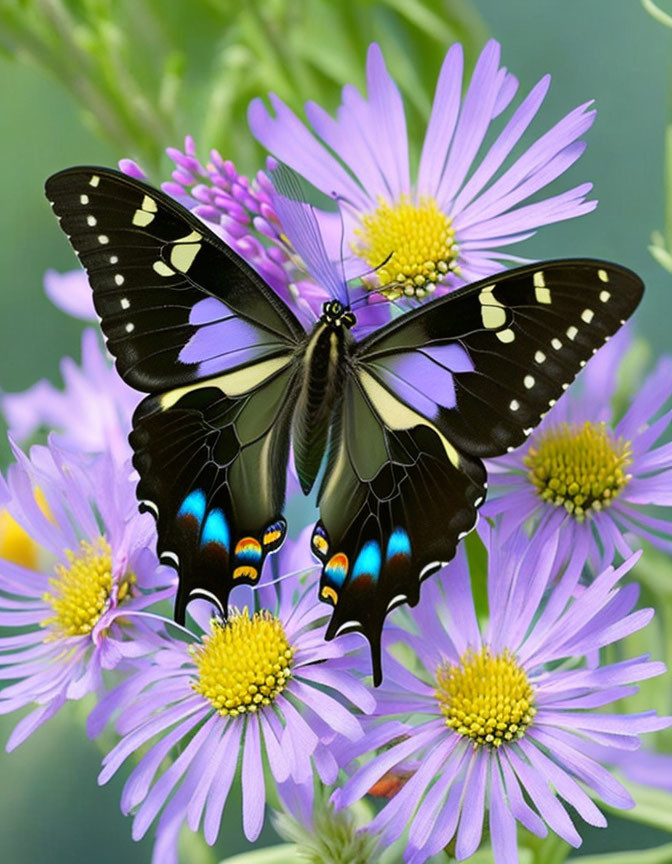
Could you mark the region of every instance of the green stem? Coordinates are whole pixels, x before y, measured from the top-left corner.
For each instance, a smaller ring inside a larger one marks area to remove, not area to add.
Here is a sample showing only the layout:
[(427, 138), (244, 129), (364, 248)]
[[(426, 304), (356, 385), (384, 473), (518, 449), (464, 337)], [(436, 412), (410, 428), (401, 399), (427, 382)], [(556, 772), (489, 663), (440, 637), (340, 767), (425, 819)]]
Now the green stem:
[(652, 0), (641, 0), (643, 8), (656, 20), (666, 26), (672, 28), (672, 17), (659, 8)]

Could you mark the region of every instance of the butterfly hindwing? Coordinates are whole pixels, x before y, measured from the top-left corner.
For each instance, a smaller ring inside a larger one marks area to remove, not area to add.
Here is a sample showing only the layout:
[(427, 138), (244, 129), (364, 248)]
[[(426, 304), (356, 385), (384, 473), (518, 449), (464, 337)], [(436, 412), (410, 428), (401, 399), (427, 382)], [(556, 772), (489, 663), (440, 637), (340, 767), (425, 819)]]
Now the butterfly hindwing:
[(296, 318), (248, 264), (193, 215), (162, 192), (116, 171), (96, 167), (67, 169), (48, 179), (45, 190), (61, 225), (87, 272), (101, 325), (122, 378), (134, 388), (147, 392), (156, 392), (181, 385), (286, 351), (288, 345), (294, 346), (306, 335)]
[(476, 525), (477, 508), (484, 499), (486, 474), (481, 461), (458, 452), (430, 421), (408, 407), (377, 382), (368, 372), (361, 370), (346, 381), (339, 427), (332, 441), (324, 483), (320, 491), (321, 518), (311, 540), (314, 553), (324, 562), (319, 596), (335, 607), (326, 638), (355, 630), (363, 632), (372, 645), (375, 684), (381, 681), (380, 637), (385, 616), (395, 607), (407, 601), (411, 605), (418, 603), (420, 581), (454, 556), (457, 542)]
[(258, 584), (266, 555), (279, 547), (285, 538), (286, 524), (281, 512), (284, 504), (292, 398), (295, 370), (291, 357), (266, 359), (246, 368), (247, 386), (235, 372), (157, 396), (148, 396), (137, 408), (131, 442), (135, 451), (134, 464), (141, 476), (138, 491), (142, 509), (153, 512), (158, 522), (158, 550), (162, 561), (179, 569), (180, 581), (175, 610), (176, 620), (183, 622), (187, 603), (198, 595), (213, 600), (225, 613), (230, 590), (237, 584)]

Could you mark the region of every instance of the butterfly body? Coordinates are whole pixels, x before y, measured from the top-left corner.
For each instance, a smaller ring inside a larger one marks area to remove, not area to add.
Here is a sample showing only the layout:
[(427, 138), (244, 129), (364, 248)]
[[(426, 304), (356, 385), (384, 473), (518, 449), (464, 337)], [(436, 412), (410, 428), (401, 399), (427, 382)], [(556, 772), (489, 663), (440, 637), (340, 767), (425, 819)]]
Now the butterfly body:
[(349, 330), (357, 322), (352, 312), (337, 301), (331, 301), (324, 304), (321, 317), (315, 325), (301, 354), (301, 382), (297, 396), (292, 429), (292, 439), (296, 471), (304, 494), (309, 494), (324, 458), (329, 431), (342, 394), (342, 387), (350, 357), (355, 341)]
[[(459, 541), (474, 527), (488, 487), (482, 458), (498, 456), (521, 445), (589, 359), (635, 310), (644, 287), (633, 272), (608, 262), (583, 259), (543, 262), (501, 273), (443, 296), (358, 339), (353, 312), (339, 299), (326, 303), (310, 332), (252, 268), (185, 208), (146, 184), (104, 168), (78, 166), (49, 178), (46, 193), (88, 275), (107, 344), (124, 381), (147, 395), (136, 410), (131, 437), (141, 507), (156, 517), (159, 557), (180, 573), (175, 615), (182, 622), (190, 599), (206, 596), (226, 614), (229, 593), (236, 584), (258, 585), (266, 558), (284, 542), (287, 528), (283, 513), (291, 442), (301, 487), (307, 493), (324, 465), (318, 500), (321, 515), (311, 538), (311, 550), (323, 565), (318, 596), (333, 608), (326, 639), (351, 631), (362, 632), (371, 644), (375, 684), (382, 678), (381, 635), (385, 617), (396, 605), (418, 603), (421, 581), (454, 556)], [(315, 233), (303, 257), (327, 256)], [(339, 293), (338, 277), (332, 274), (330, 288)], [(284, 199), (283, 209), (306, 206)]]

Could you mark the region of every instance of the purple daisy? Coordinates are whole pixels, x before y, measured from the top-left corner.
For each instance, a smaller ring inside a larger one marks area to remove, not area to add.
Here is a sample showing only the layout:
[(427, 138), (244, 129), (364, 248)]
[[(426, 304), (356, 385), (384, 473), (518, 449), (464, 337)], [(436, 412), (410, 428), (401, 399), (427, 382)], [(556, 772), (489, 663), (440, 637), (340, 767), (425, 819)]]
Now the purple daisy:
[[(112, 452), (120, 461), (131, 456), (128, 440), (133, 412), (142, 395), (126, 385), (116, 371), (109, 357), (102, 347), (99, 335), (94, 330), (88, 329), (82, 333), (82, 360), (80, 366), (69, 356), (61, 360), (61, 373), (65, 389), (59, 390), (47, 380), (40, 381), (24, 392), (1, 395), (0, 402), (10, 435), (22, 444), (41, 429), (54, 430), (60, 444), (77, 452), (90, 453)], [(88, 294), (92, 293), (87, 282), (86, 287)]]
[(8, 469), (6, 481), (0, 477), (0, 500), (13, 518), (40, 548), (36, 571), (6, 559), (0, 560), (0, 625), (11, 634), (0, 637), (0, 678), (14, 682), (0, 691), (0, 713), (4, 714), (33, 705), (34, 709), (16, 725), (6, 748), (12, 751), (70, 699), (79, 699), (102, 686), (102, 673), (148, 652), (147, 625), (131, 623), (125, 616), (174, 593), (170, 571), (159, 566), (154, 553), (154, 526), (150, 516), (138, 514), (129, 464), (119, 465), (108, 455), (86, 462), (52, 444), (33, 447), (29, 457), (15, 447), (16, 462)]
[[(250, 601), (242, 608), (231, 607), (226, 624), (202, 611), (206, 601), (195, 601), (195, 620), (202, 623), (189, 634), (189, 644), (164, 637), (157, 646), (151, 665), (130, 677), (100, 703), (91, 716), (90, 732), (98, 733), (110, 715), (120, 710), (116, 725), (123, 738), (107, 756), (98, 782), (106, 783), (126, 759), (142, 748), (144, 755), (126, 783), (122, 797), (122, 811), (134, 811), (133, 838), (140, 839), (158, 816), (153, 862), (177, 864), (177, 836), (185, 823), (195, 832), (202, 822), (206, 843), (215, 843), (223, 812), (240, 760), (243, 830), (250, 842), (257, 838), (263, 826), (266, 797), (263, 763), (266, 758), (277, 790), (292, 809), (310, 814), (315, 773), (326, 784), (334, 784), (340, 768), (329, 745), (342, 738), (353, 742), (364, 733), (353, 707), (371, 713), (376, 700), (352, 672), (361, 665), (359, 642), (350, 637), (330, 643), (324, 641), (325, 612), (316, 595), (314, 567), (309, 578), (293, 576), (255, 590), (239, 588)], [(305, 557), (307, 544), (287, 542), (277, 557), (280, 572)], [(182, 744), (181, 753), (165, 768), (166, 757)]]
[(672, 525), (667, 508), (672, 504), (672, 443), (661, 443), (672, 421), (672, 356), (664, 356), (643, 383), (621, 419), (615, 417), (613, 401), (621, 364), (631, 338), (625, 328), (591, 360), (576, 384), (564, 395), (522, 448), (488, 463), (491, 499), (484, 507), (485, 516), (500, 517), (503, 537), (529, 519), (562, 526), (563, 539), (570, 547), (586, 534), (590, 539), (590, 559), (604, 566), (613, 560), (615, 552), (626, 558), (632, 552), (633, 539), (644, 538), (668, 553), (672, 551)]
[(588, 666), (581, 658), (644, 627), (654, 614), (652, 609), (633, 611), (638, 595), (637, 585), (618, 586), (639, 555), (633, 556), (618, 569), (608, 568), (578, 595), (576, 591), (586, 557), (586, 538), (567, 557), (561, 553), (556, 532), (538, 532), (532, 540), (520, 531), (504, 546), (496, 533), (483, 529), (488, 556), (488, 623), (480, 626), (475, 611), (466, 557), (462, 551), (441, 577), (426, 584), (422, 603), (407, 613), (411, 626), (388, 635), (388, 651), (403, 651), (411, 672), (389, 654), (383, 688), (378, 696), (380, 717), (414, 718), (414, 725), (389, 719), (371, 727), (366, 738), (352, 749), (361, 753), (390, 745), (357, 771), (333, 797), (338, 807), (350, 806), (389, 773), (402, 768), (410, 778), (368, 827), (383, 834), (383, 843), (393, 842), (410, 825), (405, 860), (420, 864), (454, 841), (456, 859), (467, 859), (480, 846), (486, 809), (495, 863), (517, 863), (516, 821), (539, 836), (546, 836), (547, 827), (575, 847), (582, 842), (561, 798), (591, 825), (604, 826), (607, 821), (579, 782), (612, 807), (627, 808), (634, 804), (626, 789), (587, 753), (594, 741), (630, 751), (639, 747), (639, 734), (664, 728), (672, 722), (652, 711), (626, 715), (592, 711), (637, 691), (632, 683), (664, 673), (665, 666), (642, 656), (608, 665)]
[(467, 93), (462, 100), (463, 48), (457, 43), (448, 51), (440, 75), (415, 183), (411, 181), (406, 124), (401, 95), (387, 72), (379, 46), (370, 45), (367, 64), (368, 101), (350, 84), (343, 89), (343, 100), (334, 119), (312, 101), (305, 106), (315, 136), (275, 94), (268, 96), (276, 116), (272, 116), (259, 98), (250, 103), (248, 118), (253, 134), (273, 155), (296, 170), (322, 192), (339, 199), (341, 215), (319, 211), (330, 256), (338, 261), (343, 234), (346, 274), (351, 279), (377, 267), (377, 273), (368, 277), (370, 287), (387, 286), (386, 295), (421, 297), (438, 289), (438, 293), (497, 272), (508, 262), (525, 260), (506, 253), (502, 248), (531, 237), (538, 227), (591, 212), (597, 202), (585, 200), (592, 187), (589, 182), (533, 203), (523, 203), (557, 178), (583, 154), (585, 143), (578, 140), (592, 124), (595, 114), (586, 102), (567, 115), (513, 161), (505, 163), (540, 108), (549, 87), (550, 76), (544, 76), (518, 106), (488, 149), (478, 158), (492, 121), (505, 111), (514, 98), (519, 82), (500, 65), (500, 45), (490, 40), (479, 57)]

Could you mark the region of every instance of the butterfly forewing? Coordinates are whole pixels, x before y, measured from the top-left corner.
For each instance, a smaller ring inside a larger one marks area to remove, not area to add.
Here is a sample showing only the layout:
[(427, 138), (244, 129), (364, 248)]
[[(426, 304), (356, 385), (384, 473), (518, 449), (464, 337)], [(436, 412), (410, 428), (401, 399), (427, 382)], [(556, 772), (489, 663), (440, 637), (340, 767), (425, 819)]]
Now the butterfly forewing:
[(401, 318), (364, 340), (357, 349), (358, 362), (395, 395), (433, 420), (456, 448), (473, 455), (492, 458), (520, 445), (562, 394), (593, 354), (617, 331), (638, 305), (644, 286), (633, 272), (603, 261), (571, 260), (541, 263), (509, 271), (459, 290)]
[(61, 172), (48, 180), (45, 193), (89, 276), (95, 304), (107, 342), (122, 377), (134, 388), (153, 393), (190, 382), (280, 353), (295, 345), (306, 335), (293, 314), (247, 264), (200, 221), (166, 195), (121, 173), (99, 168), (76, 168)]

